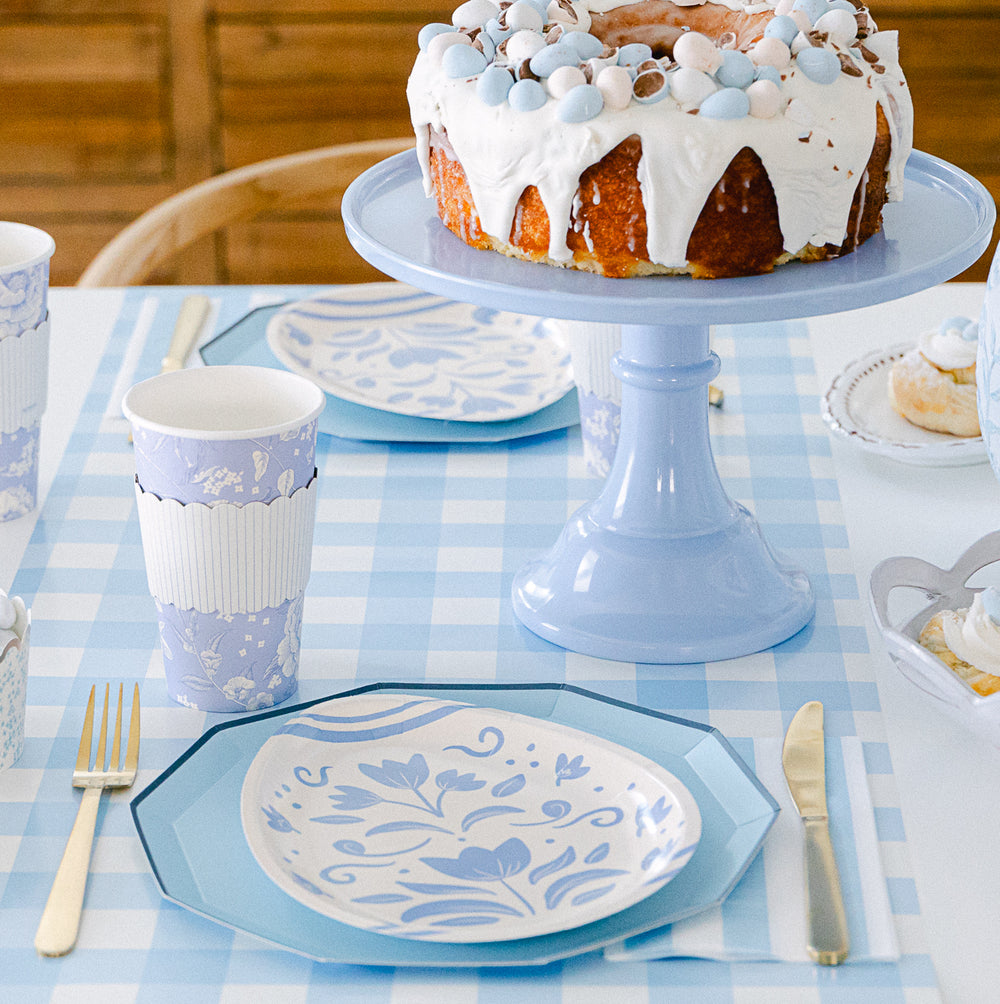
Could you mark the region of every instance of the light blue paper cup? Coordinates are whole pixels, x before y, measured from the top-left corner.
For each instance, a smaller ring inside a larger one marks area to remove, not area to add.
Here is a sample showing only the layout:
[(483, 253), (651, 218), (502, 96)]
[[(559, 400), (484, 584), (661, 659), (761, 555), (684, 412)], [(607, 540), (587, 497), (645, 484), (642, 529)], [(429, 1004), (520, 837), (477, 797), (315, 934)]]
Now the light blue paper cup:
[(37, 422), (27, 427), (22, 427), (8, 433), (0, 429), (0, 522), (12, 520), (28, 514), (36, 508), (37, 500), (40, 426)]
[[(279, 704), (296, 692), (304, 589), (307, 576), (315, 500), (315, 454), (318, 418), (325, 404), (325, 394), (309, 381), (288, 372), (261, 367), (219, 366), (173, 372), (136, 384), (126, 395), (122, 406), (133, 432), (140, 523), (150, 585), (155, 598), (168, 695), (178, 703), (208, 712), (256, 711)], [(257, 580), (264, 570), (288, 566), (288, 549), (298, 552), (301, 574), (288, 578), (277, 602), (264, 604), (240, 596), (241, 578)], [(204, 510), (216, 510), (212, 519)]]
[(0, 221), (0, 338), (16, 335), (37, 325), (46, 317), (49, 280), (49, 261), (55, 249), (54, 239), (48, 234), (37, 228), (16, 222)]

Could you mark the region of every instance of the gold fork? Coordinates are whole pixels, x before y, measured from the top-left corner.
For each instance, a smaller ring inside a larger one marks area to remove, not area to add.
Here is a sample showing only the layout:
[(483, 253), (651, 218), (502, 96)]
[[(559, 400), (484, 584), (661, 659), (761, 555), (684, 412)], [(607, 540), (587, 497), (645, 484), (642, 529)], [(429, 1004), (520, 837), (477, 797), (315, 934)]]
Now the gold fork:
[(124, 765), (120, 761), (123, 685), (120, 683), (110, 762), (106, 755), (108, 708), (110, 686), (106, 685), (95, 767), (90, 766), (96, 686), (91, 688), (72, 784), (84, 789), (79, 810), (51, 889), (35, 938), (35, 949), (42, 956), (59, 956), (67, 954), (75, 944), (79, 927), (100, 798), (104, 788), (126, 788), (133, 783), (137, 770), (140, 734), (139, 687), (135, 684)]

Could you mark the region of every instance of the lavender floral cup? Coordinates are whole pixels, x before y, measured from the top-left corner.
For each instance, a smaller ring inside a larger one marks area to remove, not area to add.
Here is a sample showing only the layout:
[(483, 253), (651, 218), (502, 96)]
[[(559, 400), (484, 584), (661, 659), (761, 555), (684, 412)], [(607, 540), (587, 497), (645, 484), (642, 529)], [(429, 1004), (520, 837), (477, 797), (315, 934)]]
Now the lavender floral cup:
[(614, 461), (620, 429), (621, 411), (621, 384), (612, 372), (611, 363), (621, 344), (621, 328), (619, 324), (572, 321), (560, 321), (570, 348), (574, 379), (577, 389), (584, 458), (588, 472), (597, 477), (606, 477)]
[(50, 235), (39, 229), (20, 223), (0, 221), (0, 338), (5, 338), (35, 327), (46, 317), (49, 280), (49, 261), (55, 249), (54, 241)]
[(24, 746), (27, 678), (30, 641), (30, 614), (20, 597), (9, 598), (5, 592), (0, 591), (0, 771), (12, 766), (21, 756)]
[(46, 407), (48, 371), (48, 327), (47, 304), (49, 260), (54, 250), (53, 238), (42, 230), (22, 224), (0, 221), (0, 521), (7, 521), (30, 513), (37, 505), (39, 422)]
[(171, 372), (136, 385), (126, 394), (122, 407), (131, 424), (136, 456), (136, 495), (149, 584), (156, 604), (168, 694), (179, 703), (205, 711), (228, 712), (260, 710), (281, 703), (296, 691), (304, 589), (309, 573), (316, 496), (315, 455), (318, 416), (325, 404), (325, 394), (309, 381), (290, 373), (267, 368), (224, 366)]

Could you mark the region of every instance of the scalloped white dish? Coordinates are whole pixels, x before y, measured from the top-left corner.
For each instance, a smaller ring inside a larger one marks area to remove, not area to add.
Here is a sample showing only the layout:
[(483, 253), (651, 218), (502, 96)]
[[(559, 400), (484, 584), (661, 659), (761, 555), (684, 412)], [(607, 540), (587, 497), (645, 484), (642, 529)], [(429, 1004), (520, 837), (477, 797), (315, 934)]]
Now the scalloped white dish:
[(461, 303), (397, 283), (341, 287), (285, 306), (268, 321), (267, 343), (284, 366), (314, 382), (328, 393), (349, 402), (407, 416), (467, 422), (505, 421), (532, 414), (560, 400), (573, 386), (569, 349), (556, 325), (545, 319)]
[(862, 449), (908, 464), (924, 466), (965, 466), (988, 461), (982, 437), (958, 437), (923, 429), (907, 421), (892, 408), (888, 396), (888, 377), (893, 363), (914, 346), (911, 342), (873, 351), (851, 362), (833, 381), (822, 401), (822, 416), (831, 431)]
[(345, 924), (408, 939), (455, 943), (514, 940), (571, 929), (612, 915), (655, 893), (680, 872), (697, 848), (702, 822), (695, 799), (678, 779), (656, 763), (599, 737), (516, 713), (432, 698), (376, 694), (340, 699), (312, 707), (279, 727), (253, 760), (242, 788), (241, 811), (244, 835), (261, 869), (285, 892), (312, 910)]
[[(951, 569), (942, 569), (917, 557), (895, 557), (884, 560), (873, 569), (870, 578), (870, 600), (875, 620), (883, 637), (889, 654), (903, 675), (969, 728), (995, 745), (1000, 746), (1000, 693), (982, 697), (936, 656), (919, 644), (918, 637), (926, 622), (941, 610), (953, 610), (969, 607), (977, 590), (966, 585), (970, 578), (983, 568), (1000, 561), (1000, 531), (995, 531), (978, 540), (965, 551)], [(890, 612), (890, 595), (897, 589), (915, 590), (927, 601), (914, 613), (912, 608), (899, 612)]]

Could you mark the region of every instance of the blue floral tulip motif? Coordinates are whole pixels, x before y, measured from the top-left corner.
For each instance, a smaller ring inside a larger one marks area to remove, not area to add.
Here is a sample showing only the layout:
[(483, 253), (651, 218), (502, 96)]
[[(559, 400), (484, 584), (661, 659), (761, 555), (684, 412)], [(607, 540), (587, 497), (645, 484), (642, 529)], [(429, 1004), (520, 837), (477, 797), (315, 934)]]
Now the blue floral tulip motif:
[(645, 832), (655, 833), (660, 823), (666, 818), (673, 808), (673, 804), (666, 804), (666, 797), (661, 795), (651, 807), (644, 802), (638, 806), (635, 817), (637, 837), (642, 837)]
[(384, 759), (380, 767), (370, 764), (358, 764), (358, 769), (371, 779), (391, 789), (411, 791), (420, 800), (420, 804), (387, 798), (369, 790), (349, 785), (334, 785), (338, 793), (329, 796), (340, 810), (355, 811), (381, 803), (400, 805), (430, 813), (440, 818), (445, 816), (441, 805), (445, 796), (449, 791), (470, 792), (483, 788), (486, 782), (477, 778), (474, 773), (460, 773), (453, 768), (438, 772), (433, 781), (440, 791), (434, 804), (419, 789), (429, 780), (430, 772), (425, 757), (417, 752), (405, 764), (399, 761)]
[(579, 778), (585, 775), (590, 771), (590, 766), (583, 766), (583, 756), (579, 755), (570, 760), (567, 755), (560, 753), (557, 758), (555, 770), (556, 774), (556, 785), (559, 786), (563, 780), (570, 780)]
[(419, 859), (432, 868), (450, 877), (466, 881), (481, 882), (498, 882), (520, 901), (533, 916), (535, 911), (524, 897), (508, 884), (507, 879), (520, 873), (531, 863), (530, 849), (519, 838), (509, 838), (492, 850), (482, 847), (467, 847), (460, 852), (457, 858), (427, 857)]

